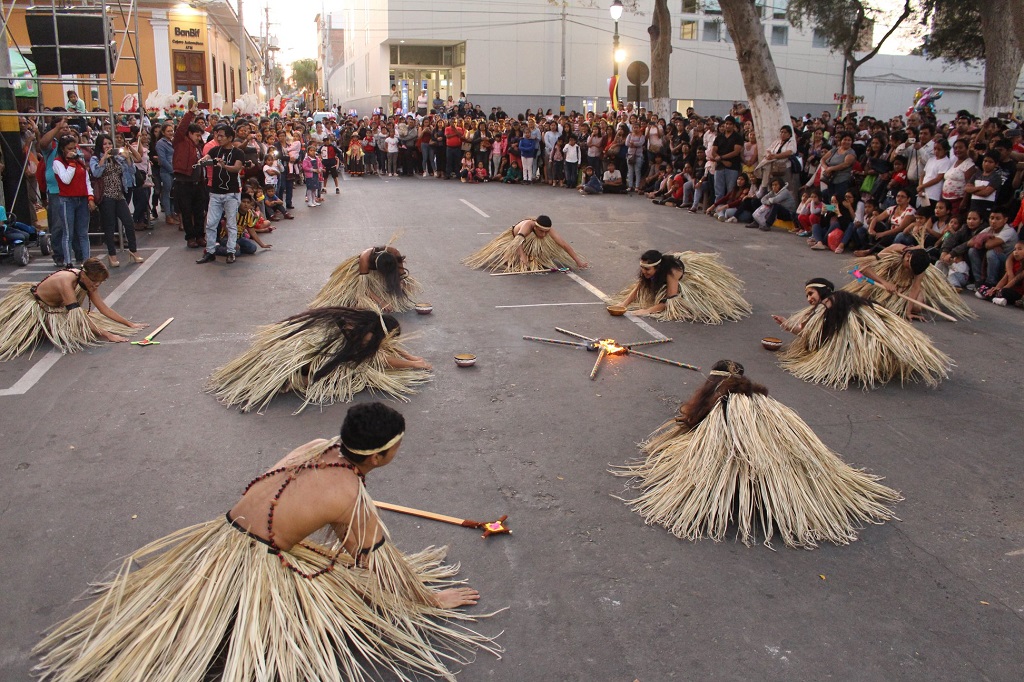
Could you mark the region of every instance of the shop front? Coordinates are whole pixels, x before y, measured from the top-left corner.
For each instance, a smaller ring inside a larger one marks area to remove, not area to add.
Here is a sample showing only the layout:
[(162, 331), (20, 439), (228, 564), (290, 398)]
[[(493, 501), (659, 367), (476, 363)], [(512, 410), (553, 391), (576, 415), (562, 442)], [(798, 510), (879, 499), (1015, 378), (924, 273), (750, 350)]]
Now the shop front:
[(428, 109), (433, 107), (433, 100), (438, 97), (446, 102), (450, 95), (457, 101), (460, 93), (466, 90), (465, 42), (446, 45), (411, 45), (401, 42), (390, 45), (389, 86), (396, 86), (401, 98), (403, 111), (414, 111), (421, 90), (426, 89), (428, 96)]

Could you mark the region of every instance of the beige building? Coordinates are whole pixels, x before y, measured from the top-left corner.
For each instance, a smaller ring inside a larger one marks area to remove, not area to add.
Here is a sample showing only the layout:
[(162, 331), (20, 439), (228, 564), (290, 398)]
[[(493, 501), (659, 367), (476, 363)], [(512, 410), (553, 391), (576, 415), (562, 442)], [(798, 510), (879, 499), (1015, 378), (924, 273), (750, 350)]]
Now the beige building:
[[(246, 67), (241, 69), (239, 43), (241, 30), (233, 2), (195, 0), (191, 3), (162, 0), (138, 0), (138, 70), (141, 74), (143, 98), (154, 90), (169, 94), (179, 90), (192, 91), (200, 101), (209, 101), (216, 92), (224, 98), (226, 111), (242, 91), (243, 81), (247, 92), (259, 93), (262, 81), (263, 60), (259, 44), (246, 33)], [(66, 90), (75, 89), (89, 108), (108, 108), (105, 76), (64, 74), (64, 83), (46, 83), (40, 88), (41, 104), (46, 107), (64, 106)], [(117, 109), (125, 96), (136, 92), (137, 68), (130, 49), (125, 48), (112, 79), (124, 85), (114, 87), (113, 106)], [(8, 25), (8, 42), (31, 60), (31, 46), (25, 20), (29, 2), (16, 2)], [(116, 2), (107, 6), (115, 42), (120, 47), (126, 29)], [(130, 4), (126, 1), (121, 5), (128, 16)], [(49, 6), (38, 7), (32, 11), (51, 11)], [(75, 79), (87, 79), (86, 83), (75, 83)], [(76, 6), (78, 12), (87, 10)]]

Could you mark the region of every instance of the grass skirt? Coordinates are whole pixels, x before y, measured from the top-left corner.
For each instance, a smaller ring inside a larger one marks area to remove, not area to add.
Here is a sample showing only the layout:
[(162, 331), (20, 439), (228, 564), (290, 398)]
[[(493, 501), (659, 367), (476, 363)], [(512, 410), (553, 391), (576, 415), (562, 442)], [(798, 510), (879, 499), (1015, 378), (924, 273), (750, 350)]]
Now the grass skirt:
[(364, 276), (359, 274), (359, 256), (355, 256), (344, 261), (334, 270), (329, 279), (308, 307), (312, 308), (342, 306), (371, 310), (379, 310), (380, 306), (372, 296), (389, 303), (392, 312), (405, 312), (414, 309), (416, 302), (411, 298), (421, 292), (420, 283), (410, 276), (402, 280), (402, 291), (400, 296), (396, 296), (389, 291), (384, 280), (377, 272), (372, 270)]
[[(976, 318), (977, 316), (965, 303), (943, 274), (933, 265), (929, 265), (923, 275), (921, 287), (922, 299), (924, 303), (962, 319)], [(902, 267), (902, 253), (889, 252), (880, 254), (877, 260), (872, 256), (856, 259), (849, 270), (869, 267), (881, 277), (894, 285), (902, 293), (906, 294), (912, 283), (914, 277), (907, 269)], [(883, 287), (854, 280), (846, 285), (842, 289), (876, 302), (899, 315), (905, 317), (909, 301), (887, 291)], [(919, 310), (922, 315), (929, 315), (928, 310)]]
[(385, 338), (374, 357), (355, 366), (343, 363), (329, 374), (309, 384), (309, 379), (340, 350), (345, 341), (342, 335), (337, 335), (335, 346), (322, 353), (317, 352), (325, 338), (322, 330), (315, 327), (285, 337), (303, 323), (284, 321), (258, 328), (254, 341), (244, 353), (214, 372), (205, 388), (227, 406), (238, 405), (243, 412), (264, 410), (278, 393), (294, 392), (304, 400), (296, 414), (310, 404), (323, 406), (339, 402), (350, 402), (356, 394), (364, 390), (381, 393), (404, 401), (406, 396), (415, 392), (416, 386), (431, 379), (429, 370), (410, 368), (397, 369), (387, 366), (383, 356), (404, 350), (399, 339), (393, 334)]
[(689, 432), (670, 420), (641, 445), (646, 459), (613, 471), (616, 475), (634, 477), (633, 486), (640, 493), (627, 503), (649, 523), (663, 526), (679, 538), (723, 540), (731, 523), (736, 525), (737, 537), (749, 546), (756, 540), (759, 528), (768, 547), (776, 530), (787, 546), (811, 549), (822, 541), (845, 545), (855, 540), (863, 523), (879, 523), (895, 518), (888, 506), (902, 499), (897, 492), (879, 483), (879, 478), (848, 466), (818, 438), (794, 411), (768, 396), (732, 394), (720, 402), (697, 427)]
[[(513, 235), (514, 226), (500, 234), (481, 249), (463, 260), (463, 264), (475, 269), (485, 269), (495, 272), (525, 272), (544, 271), (554, 268), (577, 266), (574, 259), (549, 236), (542, 239), (538, 238), (532, 233), (525, 237)], [(517, 253), (521, 244), (529, 262), (528, 266), (523, 265)]]
[[(459, 567), (443, 564), (446, 549), (430, 548), (406, 557), (388, 542), (372, 554), (368, 568), (356, 568), (344, 552), (334, 568), (310, 580), (294, 573), (260, 543), (220, 519), (182, 529), (143, 548), (126, 558), (113, 581), (98, 586), (96, 601), (54, 628), (34, 650), (41, 659), (34, 672), (53, 682), (201, 682), (210, 666), (220, 657), (225, 681), (360, 681), (378, 679), (384, 670), (401, 680), (420, 679), (420, 675), (455, 681), (447, 666), (467, 664), (477, 648), (499, 655), (500, 647), (488, 638), (452, 621), (474, 621), (458, 611), (425, 605), (423, 596), (460, 582), (454, 579)], [(334, 549), (305, 541), (280, 555), (308, 574), (327, 566)]]
[(928, 337), (897, 314), (879, 305), (865, 305), (851, 311), (846, 322), (839, 331), (823, 343), (819, 342), (824, 316), (824, 307), (807, 308), (787, 320), (788, 327), (805, 320), (803, 329), (780, 353), (780, 366), (804, 381), (823, 384), (845, 390), (852, 383), (860, 382), (865, 390), (898, 378), (902, 385), (909, 381), (923, 381), (932, 388), (946, 377), (953, 364), (950, 358), (936, 348)]
[[(688, 321), (716, 325), (728, 320), (735, 321), (747, 316), (752, 312), (751, 306), (742, 296), (743, 282), (727, 267), (722, 263), (718, 253), (688, 252), (670, 254), (684, 262), (685, 270), (679, 284), (679, 295), (666, 301), (666, 310), (651, 316), (659, 321)], [(642, 289), (638, 291), (636, 300), (630, 306), (631, 310), (653, 307), (666, 296), (666, 287), (662, 287), (655, 297), (649, 291)], [(622, 301), (640, 285), (635, 283), (618, 294), (615, 300)]]
[[(15, 284), (0, 302), (0, 361), (8, 361), (27, 352), (31, 354), (44, 338), (49, 339), (54, 346), (63, 353), (77, 352), (85, 347), (97, 344), (102, 340), (89, 325), (90, 314), (80, 307), (68, 312), (63, 306), (52, 308), (40, 303), (32, 293), (32, 283)], [(79, 293), (80, 303), (84, 298), (84, 292)], [(103, 315), (94, 316), (106, 320)]]

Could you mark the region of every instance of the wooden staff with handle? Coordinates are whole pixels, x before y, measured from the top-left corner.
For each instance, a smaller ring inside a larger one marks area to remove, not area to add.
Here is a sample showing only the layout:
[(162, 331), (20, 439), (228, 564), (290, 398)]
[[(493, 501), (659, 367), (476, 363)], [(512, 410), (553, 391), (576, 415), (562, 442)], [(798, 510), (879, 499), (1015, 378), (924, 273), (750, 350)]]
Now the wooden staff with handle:
[(140, 341), (132, 341), (132, 345), (144, 346), (159, 345), (159, 341), (155, 341), (152, 339), (172, 322), (174, 318), (169, 318), (150, 334)]
[(667, 364), (678, 367), (693, 370), (698, 372), (701, 368), (689, 364), (671, 360), (664, 358), (637, 351), (627, 348), (627, 354), (635, 355)]
[[(897, 291), (889, 292), (915, 305), (930, 311), (952, 322), (957, 323), (956, 318), (932, 306), (917, 300), (911, 298)], [(855, 270), (848, 273), (858, 281), (864, 282), (876, 286), (881, 286), (879, 283), (868, 277), (859, 270)]]
[(459, 518), (383, 502), (375, 502), (376, 506), (381, 509), (401, 513), (469, 528), (484, 530), (482, 537), (486, 538), (491, 535), (504, 534), (511, 534), (511, 530), (504, 524), (508, 517), (504, 515), (495, 521), (487, 522), (482, 522)]

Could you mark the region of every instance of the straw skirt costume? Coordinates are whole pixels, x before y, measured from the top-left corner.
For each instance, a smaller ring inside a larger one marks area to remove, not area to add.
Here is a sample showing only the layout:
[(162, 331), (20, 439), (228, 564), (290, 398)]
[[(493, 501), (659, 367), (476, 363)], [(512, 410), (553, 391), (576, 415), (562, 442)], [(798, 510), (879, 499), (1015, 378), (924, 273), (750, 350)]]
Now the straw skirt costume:
[(663, 286), (656, 294), (636, 283), (618, 294), (617, 300), (622, 301), (636, 290), (637, 295), (629, 309), (640, 309), (649, 308), (659, 303), (665, 303), (665, 310), (650, 317), (662, 321), (687, 321), (713, 325), (741, 319), (752, 312), (751, 306), (742, 296), (744, 284), (721, 260), (719, 254), (688, 251), (668, 254), (679, 259), (684, 265), (683, 275), (679, 282), (679, 294), (667, 299), (667, 287)]
[[(493, 640), (452, 621), (473, 622), (473, 616), (431, 605), (434, 592), (460, 582), (455, 577), (458, 567), (444, 564), (445, 548), (430, 548), (405, 556), (391, 544), (385, 528), (383, 544), (355, 560), (343, 550), (341, 542), (327, 546), (304, 540), (285, 552), (271, 542), (253, 535), (227, 516), (183, 529), (149, 544), (126, 558), (112, 581), (97, 586), (95, 601), (54, 628), (34, 650), (41, 659), (35, 671), (44, 680), (56, 682), (201, 682), (209, 669), (223, 668), (220, 678), (227, 682), (272, 681), (332, 682), (376, 680), (384, 671), (401, 680), (432, 678), (456, 680), (448, 665), (467, 663), (475, 650), (501, 652)], [(373, 502), (361, 484), (354, 514), (376, 514)], [(304, 468), (346, 465), (318, 464)]]
[(328, 281), (310, 304), (309, 308), (336, 307), (349, 307), (370, 310), (379, 310), (380, 306), (374, 298), (386, 302), (392, 312), (405, 312), (415, 309), (416, 302), (412, 297), (420, 294), (421, 286), (416, 279), (407, 275), (402, 279), (401, 290), (398, 294), (391, 291), (382, 275), (372, 268), (365, 274), (360, 274), (360, 256), (356, 255), (342, 262), (332, 273)]
[[(515, 273), (541, 271), (564, 267), (574, 267), (576, 263), (572, 256), (549, 236), (540, 239), (532, 232), (525, 236), (514, 234), (515, 225), (496, 237), (482, 248), (462, 261), (466, 265), (475, 269), (484, 269), (494, 272), (502, 272)], [(525, 266), (520, 259), (519, 250), (521, 245), (529, 263)]]
[[(825, 305), (820, 304), (797, 313), (786, 321), (786, 327), (792, 329), (803, 321), (803, 329), (780, 353), (780, 366), (804, 381), (845, 389), (852, 383), (860, 383), (865, 390), (897, 379), (902, 384), (912, 381), (922, 381), (931, 388), (948, 376), (953, 361), (933, 345), (929, 337), (910, 324), (896, 313), (882, 306), (854, 297), (864, 303), (850, 309), (844, 323), (829, 338), (824, 338)], [(841, 290), (832, 296), (851, 295)]]
[(738, 539), (750, 546), (761, 532), (768, 547), (776, 531), (787, 546), (811, 549), (822, 541), (845, 545), (855, 540), (863, 523), (879, 523), (895, 518), (888, 506), (901, 498), (897, 492), (879, 483), (877, 477), (850, 467), (831, 451), (791, 409), (766, 395), (730, 393), (720, 399), (708, 415), (691, 431), (670, 419), (641, 446), (646, 459), (613, 471), (616, 475), (633, 477), (632, 485), (639, 493), (627, 503), (650, 524), (661, 525), (679, 538), (694, 540), (709, 538), (717, 541), (725, 539), (729, 525), (735, 524)]
[(0, 361), (7, 361), (27, 352), (31, 354), (43, 339), (48, 339), (61, 353), (73, 353), (102, 341), (89, 324), (90, 319), (97, 327), (114, 334), (128, 336), (135, 334), (137, 330), (116, 322), (97, 312), (87, 311), (80, 307), (87, 297), (87, 291), (80, 285), (75, 292), (79, 307), (69, 310), (63, 306), (51, 307), (35, 296), (35, 284), (21, 283), (13, 286), (0, 302)]
[[(933, 265), (928, 265), (923, 274), (921, 285), (921, 299), (924, 303), (961, 319), (977, 318), (977, 316), (964, 302), (961, 297), (937, 268)], [(913, 282), (913, 276), (903, 265), (903, 257), (901, 252), (884, 252), (879, 254), (877, 259), (873, 256), (856, 259), (850, 269), (870, 268), (880, 276), (895, 286), (897, 290), (905, 294)], [(909, 302), (905, 299), (887, 291), (883, 287), (859, 281), (854, 281), (845, 285), (842, 289), (874, 301), (901, 316), (905, 316)]]
[(331, 333), (330, 328), (318, 326), (302, 329), (300, 321), (286, 320), (258, 328), (254, 341), (245, 352), (214, 372), (205, 388), (227, 406), (238, 405), (243, 412), (264, 410), (278, 393), (293, 392), (304, 401), (296, 414), (310, 404), (323, 406), (339, 402), (350, 402), (356, 394), (364, 390), (380, 393), (404, 401), (406, 396), (415, 392), (416, 386), (431, 379), (429, 370), (410, 368), (392, 368), (386, 363), (384, 355), (405, 352), (397, 333), (388, 333), (371, 359), (358, 363), (342, 363), (321, 377), (319, 372), (346, 344), (344, 335)]

